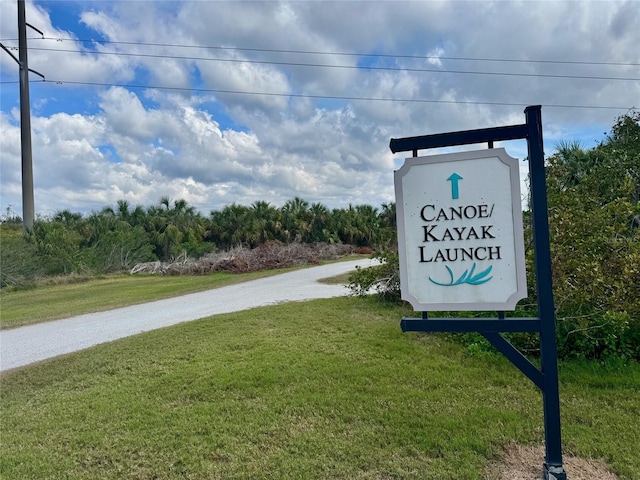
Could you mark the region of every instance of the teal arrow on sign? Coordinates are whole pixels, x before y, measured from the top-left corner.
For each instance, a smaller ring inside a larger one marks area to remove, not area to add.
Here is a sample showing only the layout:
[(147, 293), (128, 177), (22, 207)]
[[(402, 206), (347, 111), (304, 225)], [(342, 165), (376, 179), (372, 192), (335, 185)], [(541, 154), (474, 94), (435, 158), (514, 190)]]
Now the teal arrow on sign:
[(459, 189), (458, 184), (459, 180), (464, 179), (460, 175), (454, 172), (446, 179), (451, 182), (452, 194), (452, 199), (458, 199), (459, 197)]

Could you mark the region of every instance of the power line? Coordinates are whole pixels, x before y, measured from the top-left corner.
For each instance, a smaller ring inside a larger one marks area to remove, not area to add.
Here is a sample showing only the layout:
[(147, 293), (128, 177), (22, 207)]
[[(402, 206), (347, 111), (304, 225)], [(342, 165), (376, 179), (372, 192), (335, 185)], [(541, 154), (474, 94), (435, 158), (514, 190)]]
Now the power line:
[(559, 78), (589, 80), (628, 81), (640, 81), (640, 77), (619, 77), (597, 76), (573, 75), (520, 73), (510, 72), (494, 72), (459, 70), (432, 69), (416, 68), (394, 67), (363, 66), (361, 65), (340, 65), (305, 63), (276, 61), (213, 58), (205, 57), (188, 57), (168, 55), (115, 52), (101, 52), (97, 51), (85, 52), (80, 52), (76, 50), (64, 49), (32, 48), (30, 50), (43, 51), (78, 53), (90, 53), (98, 55), (109, 55), (152, 58), (207, 61), (211, 61), (227, 63), (244, 63), (268, 65), (277, 65), (307, 67), (324, 68), (352, 69), (361, 70), (433, 73), (461, 74), (501, 76), (545, 78)]
[(185, 48), (213, 49), (218, 50), (245, 51), (269, 53), (304, 54), (340, 56), (346, 56), (367, 57), (435, 60), (475, 61), (488, 62), (556, 64), (595, 65), (624, 66), (640, 66), (640, 63), (622, 62), (609, 62), (558, 60), (527, 60), (508, 58), (459, 57), (428, 55), (423, 56), (417, 55), (391, 54), (369, 53), (313, 51), (238, 47), (209, 46), (182, 44), (158, 43), (133, 42), (87, 39), (77, 39), (69, 38), (65, 39), (52, 37), (34, 37), (34, 39), (41, 40), (70, 41), (81, 43), (119, 44), (128, 45)]
[[(150, 89), (204, 93), (209, 93), (277, 97), (304, 98), (332, 100), (359, 101), (367, 101), (411, 103), (449, 104), (472, 105), (507, 106), (527, 106), (532, 102), (524, 102), (520, 103), (512, 102), (461, 101), (457, 100), (406, 99), (396, 98), (372, 97), (342, 96), (289, 93), (245, 91), (234, 90), (178, 87), (110, 83), (55, 80), (48, 79), (40, 83), (47, 83), (94, 86), (115, 87), (130, 89)], [(629, 110), (636, 107), (624, 106), (573, 105), (563, 104), (541, 104), (545, 107), (554, 108)]]

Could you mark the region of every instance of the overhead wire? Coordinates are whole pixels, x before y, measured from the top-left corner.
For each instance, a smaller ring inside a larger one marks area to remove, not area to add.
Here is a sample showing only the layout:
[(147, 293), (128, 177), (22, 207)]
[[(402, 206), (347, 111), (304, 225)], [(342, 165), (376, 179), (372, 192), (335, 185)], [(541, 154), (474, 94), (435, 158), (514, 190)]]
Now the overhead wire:
[(210, 61), (226, 63), (244, 63), (268, 65), (298, 66), (303, 67), (348, 69), (381, 71), (394, 71), (403, 72), (426, 73), (468, 74), (477, 75), (502, 76), (545, 78), (559, 78), (589, 80), (632, 81), (640, 81), (640, 77), (619, 77), (551, 74), (531, 73), (474, 71), (401, 67), (366, 66), (362, 65), (341, 65), (293, 62), (285, 61), (273, 61), (246, 59), (233, 59), (202, 57), (189, 57), (160, 54), (128, 53), (124, 52), (103, 52), (99, 51), (85, 52), (80, 52), (76, 50), (39, 48), (30, 47), (29, 50), (75, 53), (89, 53), (99, 55), (110, 55), (149, 58), (156, 58), (201, 61)]
[[(190, 57), (162, 54), (148, 54), (140, 53), (91, 51), (29, 47), (29, 50), (106, 55), (113, 55), (200, 61), (210, 61), (324, 68), (334, 68), (438, 73), (554, 78), (621, 81), (640, 81), (640, 78), (574, 75), (521, 73), (515, 72), (496, 72), (415, 68), (354, 65), (342, 65), (239, 59), (200, 57)], [(415, 59), (427, 59), (522, 63), (574, 64), (583, 65), (635, 66), (640, 64), (617, 62), (591, 62), (581, 61), (533, 60), (459, 57), (377, 54), (373, 53), (333, 52), (234, 47), (190, 45), (163, 43), (126, 42), (116, 41), (99, 41), (83, 39), (63, 39), (51, 37), (34, 37), (33, 40), (46, 40), (101, 43), (148, 46), (264, 52), (275, 53), (345, 56)], [(375, 101), (413, 103), (465, 104), (476, 105), (513, 106), (527, 105), (530, 103), (415, 99), (321, 95), (268, 92), (258, 92), (231, 90), (124, 84), (93, 82), (81, 82), (69, 80), (53, 80), (47, 79), (46, 83), (149, 89), (189, 91), (207, 93), (272, 96), (359, 101)], [(544, 107), (559, 108), (600, 109), (628, 109), (634, 107), (601, 106), (593, 105), (545, 104)], [(17, 83), (2, 81), (0, 84)]]
[[(180, 87), (147, 85), (73, 81), (54, 79), (48, 79), (35, 83), (47, 83), (91, 86), (114, 87), (133, 89), (144, 89), (205, 93), (281, 97), (352, 101), (366, 101), (410, 103), (450, 104), (473, 105), (506, 106), (526, 106), (536, 102), (499, 102), (425, 99), (404, 98), (366, 97), (304, 94), (298, 93), (263, 92), (217, 89), (190, 87)], [(627, 106), (608, 106), (542, 103), (541, 106), (549, 108), (557, 108), (627, 110), (635, 108)], [(15, 82), (0, 82), (1, 83), (19, 83)]]
[(563, 60), (498, 58), (484, 57), (461, 57), (438, 55), (416, 55), (348, 52), (334, 52), (306, 50), (273, 49), (263, 48), (196, 45), (186, 44), (162, 43), (135, 42), (87, 39), (49, 37), (31, 37), (34, 40), (52, 40), (60, 42), (69, 41), (80, 43), (109, 44), (116, 44), (140, 46), (149, 46), (183, 48), (206, 49), (271, 53), (304, 54), (340, 56), (371, 57), (434, 60), (474, 61), (487, 62), (556, 64), (618, 66), (640, 66), (640, 63), (626, 62)]

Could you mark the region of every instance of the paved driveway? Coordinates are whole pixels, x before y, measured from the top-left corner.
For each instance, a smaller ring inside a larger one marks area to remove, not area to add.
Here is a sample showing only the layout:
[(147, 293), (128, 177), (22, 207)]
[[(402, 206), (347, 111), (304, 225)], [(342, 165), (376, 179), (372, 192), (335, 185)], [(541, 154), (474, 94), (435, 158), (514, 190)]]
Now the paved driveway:
[(285, 302), (334, 297), (347, 295), (349, 291), (345, 286), (321, 284), (318, 280), (342, 274), (353, 270), (357, 266), (367, 267), (373, 264), (374, 260), (364, 259), (355, 261), (341, 262), (304, 269), (203, 292), (102, 312), (82, 315), (60, 320), (0, 331), (0, 371), (5, 371), (128, 336), (176, 324), (216, 315)]

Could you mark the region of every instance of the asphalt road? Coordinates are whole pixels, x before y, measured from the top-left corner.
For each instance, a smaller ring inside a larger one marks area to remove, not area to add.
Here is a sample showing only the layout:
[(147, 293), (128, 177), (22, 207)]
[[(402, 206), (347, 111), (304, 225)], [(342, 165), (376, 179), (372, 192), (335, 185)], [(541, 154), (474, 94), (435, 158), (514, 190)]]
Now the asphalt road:
[(216, 315), (286, 302), (335, 297), (347, 295), (349, 291), (345, 286), (317, 283), (321, 279), (336, 276), (353, 270), (357, 266), (367, 267), (373, 264), (374, 260), (364, 259), (355, 261), (341, 262), (298, 270), (265, 278), (197, 293), (96, 313), (81, 315), (69, 318), (0, 331), (0, 371), (7, 371), (61, 355), (81, 350), (92, 346), (163, 327)]

